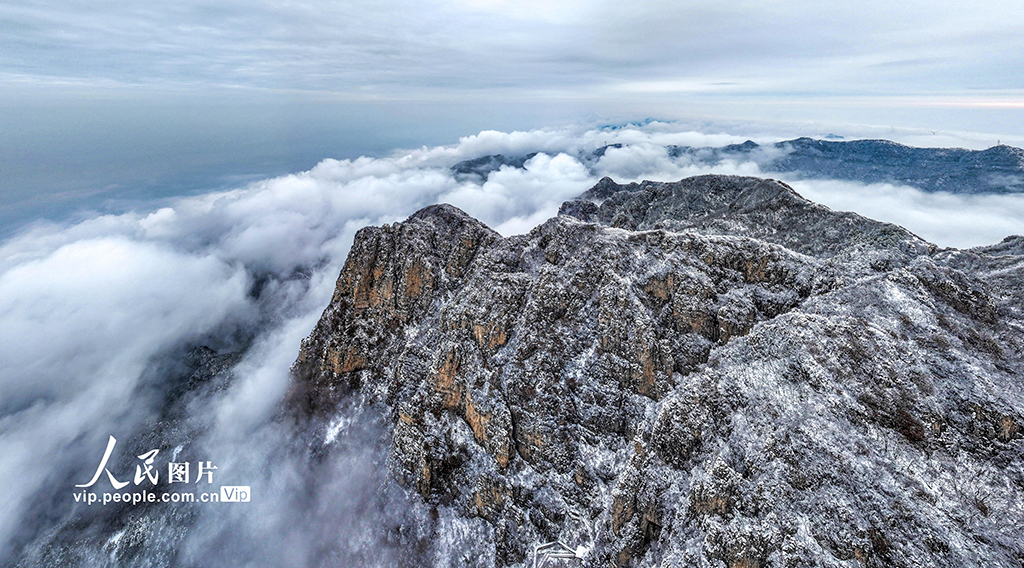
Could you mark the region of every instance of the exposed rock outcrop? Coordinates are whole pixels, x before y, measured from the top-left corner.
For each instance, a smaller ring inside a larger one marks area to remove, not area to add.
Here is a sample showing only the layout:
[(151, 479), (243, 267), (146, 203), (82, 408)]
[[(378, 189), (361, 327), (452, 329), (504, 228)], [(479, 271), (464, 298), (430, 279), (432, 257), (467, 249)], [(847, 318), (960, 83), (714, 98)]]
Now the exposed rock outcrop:
[(354, 408), (374, 407), (389, 416), (392, 475), (433, 509), (412, 532), (436, 535), (411, 547), (381, 536), (382, 545), (399, 547), (411, 564), (457, 565), (457, 550), (471, 550), (477, 565), (528, 564), (534, 544), (557, 540), (579, 548), (585, 566), (1020, 566), (1024, 558), (1024, 389), (1021, 360), (1024, 350), (1024, 246), (1020, 237), (969, 251), (941, 250), (901, 228), (809, 203), (783, 183), (752, 178), (705, 176), (672, 183), (617, 184), (608, 178), (526, 236), (502, 237), (451, 205), (430, 206), (399, 224), (360, 230), (329, 306), (299, 352), (288, 406), (303, 424), (325, 425)]

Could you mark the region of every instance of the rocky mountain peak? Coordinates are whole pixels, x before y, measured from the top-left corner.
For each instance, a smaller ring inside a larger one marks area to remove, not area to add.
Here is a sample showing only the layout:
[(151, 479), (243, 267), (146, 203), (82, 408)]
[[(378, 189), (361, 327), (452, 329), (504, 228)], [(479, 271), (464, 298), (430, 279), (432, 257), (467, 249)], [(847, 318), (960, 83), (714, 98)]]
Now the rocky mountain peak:
[(306, 421), (305, 436), (344, 416), (372, 412), (382, 414), (390, 438), (389, 477), (424, 504), (424, 513), (378, 535), (379, 546), (396, 550), (408, 565), (529, 565), (541, 544), (560, 542), (584, 566), (1016, 566), (1024, 559), (1024, 439), (1024, 320), (1020, 310), (1024, 264), (1020, 238), (969, 251), (939, 250), (904, 229), (812, 204), (778, 181), (729, 176), (704, 176), (668, 183), (618, 184), (607, 177), (529, 234), (504, 238), (452, 206), (432, 206), (399, 223), (359, 231), (329, 307), (301, 348), (288, 408)]
[[(849, 256), (852, 250), (863, 252), (861, 258), (874, 257), (870, 262), (896, 262), (933, 251), (935, 247), (901, 227), (868, 219), (853, 213), (837, 212), (804, 199), (785, 183), (776, 180), (737, 176), (704, 175), (669, 183), (646, 182), (621, 186), (606, 177), (575, 201), (564, 204), (559, 213), (616, 227), (637, 230), (661, 228), (678, 232), (694, 230), (704, 233), (753, 237), (785, 246), (791, 250), (818, 257)], [(585, 203), (600, 200), (600, 205)], [(887, 260), (879, 257), (887, 254), (891, 256)]]

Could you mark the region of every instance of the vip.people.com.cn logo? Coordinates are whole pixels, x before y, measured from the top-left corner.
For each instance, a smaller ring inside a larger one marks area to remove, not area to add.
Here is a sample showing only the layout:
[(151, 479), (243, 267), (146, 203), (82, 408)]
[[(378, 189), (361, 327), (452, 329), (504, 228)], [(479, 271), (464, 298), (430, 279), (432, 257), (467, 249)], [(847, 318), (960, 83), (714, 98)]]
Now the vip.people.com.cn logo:
[[(210, 461), (204, 461), (190, 462), (167, 462), (166, 491), (156, 491), (163, 469), (154, 466), (159, 450), (153, 449), (136, 457), (143, 463), (136, 465), (134, 477), (116, 477), (107, 466), (116, 445), (117, 440), (111, 435), (104, 453), (92, 477), (87, 483), (75, 485), (77, 489), (73, 494), (75, 501), (89, 505), (117, 503), (137, 505), (141, 503), (216, 503), (220, 502), (239, 503), (250, 502), (252, 495), (250, 486), (221, 486), (218, 491), (189, 491), (190, 488), (201, 489), (212, 489), (214, 472), (219, 468)], [(115, 491), (100, 494), (87, 489), (99, 482), (104, 473)], [(136, 490), (120, 491), (134, 481), (135, 486), (144, 485)]]

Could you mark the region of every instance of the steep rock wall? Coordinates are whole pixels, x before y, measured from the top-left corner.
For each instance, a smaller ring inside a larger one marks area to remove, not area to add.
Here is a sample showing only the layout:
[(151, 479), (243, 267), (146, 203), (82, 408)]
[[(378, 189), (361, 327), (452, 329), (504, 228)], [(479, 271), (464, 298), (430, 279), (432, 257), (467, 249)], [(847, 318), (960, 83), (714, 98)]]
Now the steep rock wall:
[(529, 564), (533, 545), (558, 539), (580, 549), (582, 565), (691, 566), (1019, 566), (1024, 556), (1024, 509), (1021, 285), (1024, 265), (1019, 239), (972, 251), (939, 250), (903, 229), (811, 204), (777, 181), (708, 175), (675, 183), (619, 185), (607, 179), (527, 235), (503, 238), (452, 206), (432, 206), (396, 225), (360, 230), (327, 310), (300, 350), (288, 406), (303, 424), (327, 424), (356, 404), (384, 409), (391, 427), (390, 472), (434, 510), (413, 532), (435, 535), (406, 551), (410, 564), (459, 565), (468, 553), (481, 565)]

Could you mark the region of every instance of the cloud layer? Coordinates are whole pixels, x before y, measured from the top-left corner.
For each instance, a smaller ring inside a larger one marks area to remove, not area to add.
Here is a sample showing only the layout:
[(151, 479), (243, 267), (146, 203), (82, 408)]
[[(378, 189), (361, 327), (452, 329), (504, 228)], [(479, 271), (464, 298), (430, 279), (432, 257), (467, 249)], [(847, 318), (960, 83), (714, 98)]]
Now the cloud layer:
[[(220, 510), (201, 513), (198, 526), (244, 534), (269, 558), (287, 559), (286, 550), (266, 543), (267, 534), (285, 534), (292, 542), (315, 547), (323, 528), (344, 526), (364, 504), (357, 497), (376, 487), (373, 465), (378, 450), (370, 441), (313, 473), (274, 447), (287, 438), (269, 419), (288, 385), (288, 366), (328, 300), (354, 234), (361, 226), (398, 221), (425, 205), (441, 202), (453, 203), (506, 235), (525, 232), (557, 211), (558, 206), (608, 174), (621, 183), (646, 179), (670, 181), (702, 173), (763, 174), (757, 162), (699, 163), (669, 156), (664, 145), (716, 146), (744, 141), (745, 136), (698, 132), (674, 124), (654, 123), (611, 129), (562, 128), (519, 132), (485, 131), (448, 146), (416, 149), (377, 159), (325, 160), (309, 171), (261, 181), (237, 189), (178, 199), (159, 206), (121, 214), (96, 216), (75, 224), (36, 224), (0, 246), (0, 384), (0, 483), (6, 492), (0, 511), (0, 559), (44, 527), (38, 496), (57, 496), (91, 469), (108, 435), (122, 436), (149, 427), (154, 402), (146, 389), (150, 370), (173, 350), (204, 344), (225, 352), (240, 348), (240, 332), (256, 333), (227, 393), (199, 408), (212, 427), (201, 443), (215, 453), (223, 468), (267, 490), (257, 518), (234, 518)], [(793, 181), (799, 193), (830, 206), (896, 222), (945, 247), (983, 244), (1024, 228), (1022, 196), (958, 196), (922, 193), (911, 188), (828, 181)], [(456, 162), (492, 154), (519, 156), (539, 152), (520, 169), (505, 166), (483, 180), (455, 176), (449, 168)], [(310, 517), (289, 516), (309, 505), (289, 493), (312, 474), (334, 480), (317, 486)], [(216, 539), (198, 531), (187, 542), (195, 553), (217, 549)], [(623, 144), (609, 149), (598, 159), (592, 153), (607, 144)], [(267, 475), (267, 463), (280, 464), (280, 471)], [(372, 431), (372, 420), (350, 428)]]

